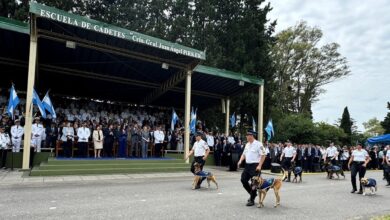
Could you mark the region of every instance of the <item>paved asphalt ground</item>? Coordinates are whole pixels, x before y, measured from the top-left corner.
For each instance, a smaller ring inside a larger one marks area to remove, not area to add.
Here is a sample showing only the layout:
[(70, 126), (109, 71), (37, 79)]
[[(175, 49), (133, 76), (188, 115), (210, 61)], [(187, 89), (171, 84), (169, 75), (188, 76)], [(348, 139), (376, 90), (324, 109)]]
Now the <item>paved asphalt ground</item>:
[[(390, 214), (390, 188), (386, 188), (380, 171), (369, 171), (366, 176), (375, 178), (379, 184), (377, 195), (367, 196), (351, 194), (350, 177), (348, 172), (346, 180), (329, 180), (325, 178), (325, 174), (312, 174), (303, 176), (303, 184), (284, 183), (281, 192), (281, 206), (277, 208), (272, 208), (275, 200), (274, 193), (270, 191), (265, 200), (265, 207), (260, 209), (255, 206), (249, 207), (244, 206), (248, 197), (240, 182), (240, 172), (230, 172), (206, 166), (205, 170), (213, 171), (221, 188), (217, 191), (213, 184), (210, 189), (191, 190), (192, 174), (186, 173), (164, 174), (141, 174), (94, 176), (42, 177), (21, 177), (21, 173), (1, 171), (0, 178), (0, 219), (137, 219), (282, 219), (369, 219), (374, 216)], [(271, 176), (264, 173), (263, 177)]]

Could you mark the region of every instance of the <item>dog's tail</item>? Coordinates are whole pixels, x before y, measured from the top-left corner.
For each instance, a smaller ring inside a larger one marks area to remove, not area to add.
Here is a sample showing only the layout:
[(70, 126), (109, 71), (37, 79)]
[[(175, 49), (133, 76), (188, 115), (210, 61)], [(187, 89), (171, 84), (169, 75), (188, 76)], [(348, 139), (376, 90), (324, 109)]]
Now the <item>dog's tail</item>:
[(283, 174), (282, 175), (281, 181), (282, 179), (284, 181), (286, 178), (287, 177), (286, 172), (282, 167), (281, 169)]

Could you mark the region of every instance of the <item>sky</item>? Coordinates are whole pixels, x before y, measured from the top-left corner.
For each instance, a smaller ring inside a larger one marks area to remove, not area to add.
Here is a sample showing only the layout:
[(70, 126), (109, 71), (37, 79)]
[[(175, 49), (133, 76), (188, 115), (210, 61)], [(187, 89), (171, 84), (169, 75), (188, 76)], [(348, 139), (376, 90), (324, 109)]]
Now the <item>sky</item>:
[(335, 42), (340, 45), (339, 52), (347, 58), (351, 73), (350, 75), (323, 87), (326, 91), (312, 107), (314, 121), (318, 122), (322, 121), (333, 124), (341, 117), (344, 107), (348, 106), (351, 117), (356, 121), (359, 131), (364, 131), (363, 123), (374, 117), (382, 121), (388, 112), (387, 103), (390, 99), (390, 1), (384, 0), (279, 0), (270, 0), (273, 9), (268, 18), (277, 21), (276, 33), (295, 25), (300, 21), (306, 21), (309, 26), (315, 26), (323, 30), (323, 39), (320, 44)]

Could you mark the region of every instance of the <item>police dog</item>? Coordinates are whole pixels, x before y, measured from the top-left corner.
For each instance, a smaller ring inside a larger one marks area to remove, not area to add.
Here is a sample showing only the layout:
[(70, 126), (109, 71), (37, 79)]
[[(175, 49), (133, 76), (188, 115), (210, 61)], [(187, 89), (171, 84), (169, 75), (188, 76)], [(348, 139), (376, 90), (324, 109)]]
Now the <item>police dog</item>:
[(339, 174), (344, 177), (345, 180), (345, 177), (343, 169), (339, 166), (331, 164), (331, 162), (329, 161), (324, 164), (325, 171), (327, 172), (327, 177), (328, 179), (332, 179), (333, 178), (333, 174), (336, 174), (339, 180), (340, 177)]
[(302, 174), (303, 170), (302, 167), (298, 166), (297, 167), (295, 163), (296, 162), (292, 163), (292, 165), (291, 169), (294, 175), (294, 180), (293, 178), (292, 182), (298, 183), (298, 176), (299, 178), (299, 182), (302, 182)]
[(263, 179), (260, 175), (252, 177), (252, 189), (257, 189), (259, 194), (259, 203), (257, 207), (260, 208), (264, 207), (264, 206), (263, 202), (269, 189), (273, 189), (275, 194), (276, 200), (274, 207), (276, 208), (276, 207), (280, 205), (280, 195), (279, 193), (282, 186), (282, 181), (285, 177), (285, 173), (283, 169), (282, 170), (283, 174), (283, 178), (271, 178)]
[(371, 192), (371, 195), (374, 195), (376, 193), (377, 189), (377, 187), (376, 180), (372, 178), (364, 178), (364, 176), (361, 180), (361, 183), (363, 187), (363, 194), (361, 195), (365, 196), (366, 194), (366, 188), (370, 188)]
[(205, 177), (207, 178), (208, 187), (206, 188), (210, 188), (210, 181), (212, 181), (216, 186), (218, 190), (218, 184), (214, 175), (210, 172), (206, 172), (201, 170), (201, 164), (195, 162), (194, 165), (195, 170), (195, 174), (192, 186), (192, 189), (195, 189), (197, 185), (202, 178)]

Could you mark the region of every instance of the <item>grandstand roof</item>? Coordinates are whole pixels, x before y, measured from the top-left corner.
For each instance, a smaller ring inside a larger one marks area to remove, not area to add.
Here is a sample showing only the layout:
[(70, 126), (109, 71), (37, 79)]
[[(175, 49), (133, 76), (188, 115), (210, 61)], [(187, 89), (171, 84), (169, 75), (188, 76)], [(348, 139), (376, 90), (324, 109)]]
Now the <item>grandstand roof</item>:
[[(215, 104), (220, 104), (220, 99), (234, 96), (263, 84), (263, 80), (240, 73), (199, 65), (206, 57), (205, 52), (128, 30), (32, 2), (29, 11), (37, 17), (38, 40), (37, 77), (34, 88), (42, 93), (51, 88), (52, 94), (60, 94), (153, 105), (184, 107), (185, 77), (188, 70), (193, 70), (192, 81), (192, 96), (191, 105), (200, 107)], [(27, 71), (29, 51), (30, 34), (30, 28), (28, 24), (0, 17), (0, 66), (2, 74), (1, 87), (9, 87), (12, 80), (18, 90), (26, 90), (27, 84)]]

